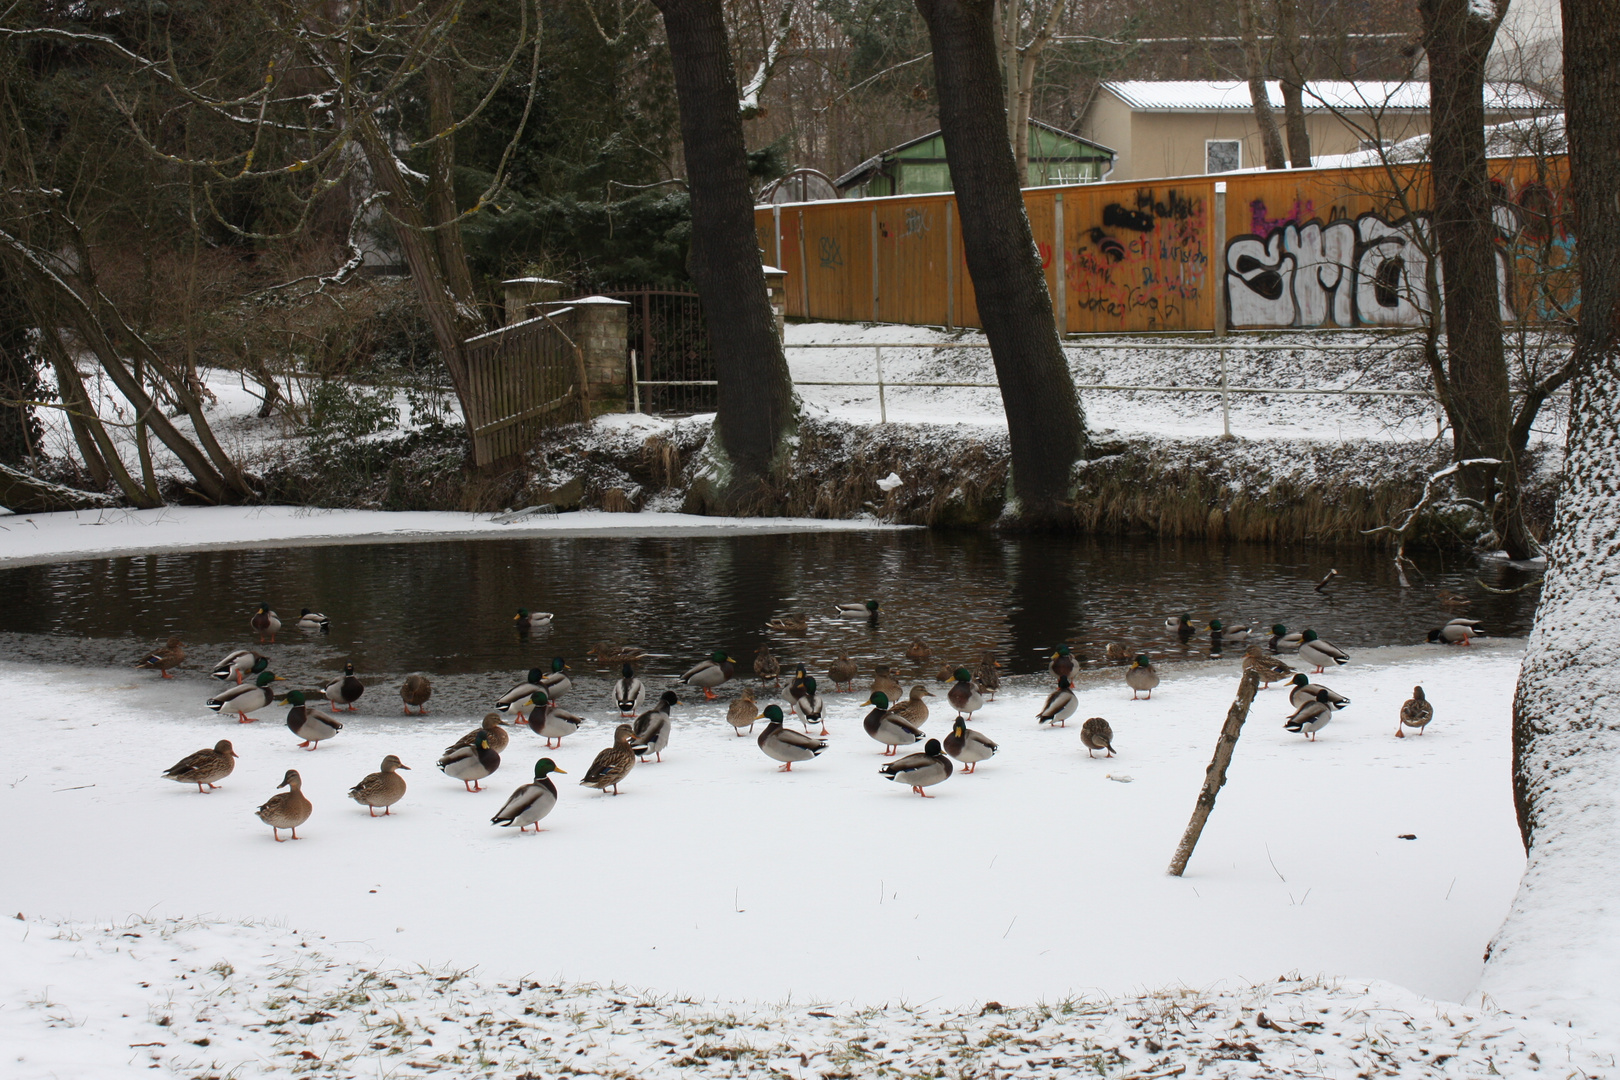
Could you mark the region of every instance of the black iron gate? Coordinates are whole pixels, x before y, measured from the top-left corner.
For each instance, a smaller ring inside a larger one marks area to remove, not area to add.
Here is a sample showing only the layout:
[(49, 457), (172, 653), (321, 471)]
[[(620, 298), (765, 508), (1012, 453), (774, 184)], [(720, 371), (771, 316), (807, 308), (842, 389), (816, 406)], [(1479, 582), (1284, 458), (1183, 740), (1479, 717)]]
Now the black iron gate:
[(628, 352), (633, 356), (636, 385), (630, 389), (632, 402), (639, 396), (640, 410), (647, 413), (684, 414), (715, 411), (718, 399), (715, 370), (706, 323), (699, 298), (695, 293), (660, 287), (614, 285), (592, 289), (595, 294), (629, 302)]

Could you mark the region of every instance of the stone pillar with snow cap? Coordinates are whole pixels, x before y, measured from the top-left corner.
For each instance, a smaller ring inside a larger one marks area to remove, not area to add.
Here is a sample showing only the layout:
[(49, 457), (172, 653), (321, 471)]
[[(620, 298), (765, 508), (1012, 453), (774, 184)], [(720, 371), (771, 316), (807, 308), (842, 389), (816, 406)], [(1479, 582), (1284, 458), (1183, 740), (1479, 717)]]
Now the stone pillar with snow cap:
[(628, 319), (630, 304), (625, 301), (602, 296), (590, 296), (569, 301), (574, 317), (568, 331), (583, 354), (593, 415), (627, 411), (628, 351)]
[(520, 277), (502, 281), (506, 325), (512, 325), (533, 317), (537, 314), (534, 308), (560, 300), (566, 285), (559, 280), (537, 277)]

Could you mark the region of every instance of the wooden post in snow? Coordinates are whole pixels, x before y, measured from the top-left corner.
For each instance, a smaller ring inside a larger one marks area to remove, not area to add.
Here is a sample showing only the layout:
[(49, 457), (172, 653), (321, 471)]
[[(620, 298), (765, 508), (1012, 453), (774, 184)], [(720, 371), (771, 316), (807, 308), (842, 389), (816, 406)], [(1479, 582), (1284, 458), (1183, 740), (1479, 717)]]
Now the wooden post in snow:
[(1170, 865), (1169, 873), (1176, 876), (1182, 875), (1215, 803), (1217, 794), (1226, 781), (1226, 775), (1241, 731), (1259, 684), (1258, 672), (1246, 671), (1242, 677), (1237, 695), (1230, 708), (1191, 818)]

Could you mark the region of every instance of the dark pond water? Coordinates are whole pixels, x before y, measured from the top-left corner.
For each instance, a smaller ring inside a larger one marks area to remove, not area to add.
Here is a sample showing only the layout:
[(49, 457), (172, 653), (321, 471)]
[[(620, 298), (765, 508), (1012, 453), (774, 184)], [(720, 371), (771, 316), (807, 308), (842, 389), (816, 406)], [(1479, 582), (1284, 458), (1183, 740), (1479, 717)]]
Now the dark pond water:
[[(1511, 589), (1529, 578), (1507, 567), (1481, 569), (1471, 560), (1421, 556), (1413, 589), (1399, 589), (1387, 554), (1088, 538), (1018, 537), (919, 531), (753, 535), (718, 538), (567, 538), (465, 541), (142, 555), (0, 570), (0, 657), (102, 664), (129, 659), (175, 632), (192, 653), (192, 678), (231, 649), (255, 644), (248, 617), (263, 599), (289, 624), (269, 652), (276, 672), (309, 679), (352, 661), (369, 682), (425, 670), (477, 696), (554, 655), (566, 657), (579, 677), (609, 679), (618, 666), (593, 662), (585, 653), (596, 643), (632, 646), (649, 654), (641, 667), (652, 675), (678, 674), (712, 649), (727, 649), (748, 671), (757, 646), (768, 643), (785, 665), (803, 661), (817, 674), (844, 648), (869, 672), (878, 661), (932, 676), (942, 659), (965, 662), (992, 648), (1010, 674), (1039, 672), (1054, 645), (1068, 642), (1088, 663), (1101, 665), (1105, 643), (1118, 640), (1167, 662), (1207, 655), (1207, 636), (1182, 647), (1164, 625), (1165, 616), (1187, 611), (1196, 619), (1312, 627), (1345, 649), (1422, 641), (1425, 631), (1457, 613), (1438, 604), (1442, 589), (1472, 598), (1465, 611), (1498, 636), (1527, 634), (1538, 590), (1493, 595), (1475, 581)], [(880, 598), (884, 614), (875, 623), (832, 618), (835, 603)], [(556, 612), (554, 626), (522, 639), (511, 620), (518, 607)], [(329, 635), (302, 633), (291, 626), (303, 606), (323, 611), (333, 619)], [(811, 617), (803, 635), (768, 631), (769, 619), (799, 613)], [(905, 661), (905, 650), (920, 636), (936, 658), (920, 668)], [(1331, 566), (1341, 574), (1324, 595), (1313, 588)]]

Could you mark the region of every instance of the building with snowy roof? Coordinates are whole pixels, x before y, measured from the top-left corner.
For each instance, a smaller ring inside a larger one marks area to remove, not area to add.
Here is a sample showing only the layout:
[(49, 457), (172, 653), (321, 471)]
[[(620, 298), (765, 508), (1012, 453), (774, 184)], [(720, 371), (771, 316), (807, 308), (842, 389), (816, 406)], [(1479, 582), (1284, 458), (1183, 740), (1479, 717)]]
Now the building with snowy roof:
[[(947, 192), (953, 191), (942, 133), (937, 130), (875, 154), (832, 181), (843, 197), (870, 197)], [(1116, 156), (1110, 147), (1063, 130), (1033, 118), (1029, 122), (1028, 170), (1023, 185), (1027, 187), (1094, 182), (1108, 177)]]

